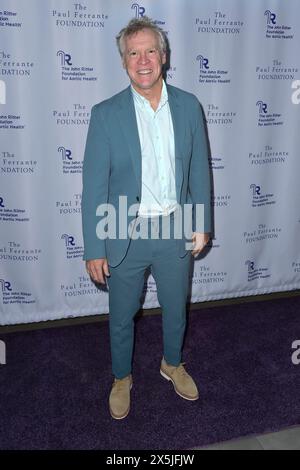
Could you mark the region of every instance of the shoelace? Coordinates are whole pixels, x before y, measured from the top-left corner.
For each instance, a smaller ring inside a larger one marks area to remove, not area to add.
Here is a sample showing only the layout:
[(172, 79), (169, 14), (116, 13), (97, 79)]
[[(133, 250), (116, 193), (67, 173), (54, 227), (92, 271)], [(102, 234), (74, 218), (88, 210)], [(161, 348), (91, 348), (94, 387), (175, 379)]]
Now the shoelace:
[(113, 384), (113, 388), (117, 391), (121, 389), (127, 385), (128, 380), (120, 379), (122, 380), (115, 379), (114, 383)]
[(188, 376), (188, 374), (184, 368), (184, 365), (187, 363), (180, 363), (180, 365), (174, 369), (175, 370), (171, 373), (174, 373), (176, 371), (178, 373), (182, 376)]

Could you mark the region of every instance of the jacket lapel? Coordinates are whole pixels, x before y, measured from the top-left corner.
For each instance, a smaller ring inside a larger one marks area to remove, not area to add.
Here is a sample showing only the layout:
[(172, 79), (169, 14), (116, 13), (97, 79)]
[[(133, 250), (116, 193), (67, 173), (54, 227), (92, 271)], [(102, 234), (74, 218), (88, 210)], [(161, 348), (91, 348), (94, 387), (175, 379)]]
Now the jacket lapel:
[(133, 167), (139, 190), (139, 194), (141, 194), (141, 150), (134, 104), (130, 86), (125, 90), (122, 101), (118, 110), (118, 114), (122, 131), (123, 129), (124, 136), (129, 148)]

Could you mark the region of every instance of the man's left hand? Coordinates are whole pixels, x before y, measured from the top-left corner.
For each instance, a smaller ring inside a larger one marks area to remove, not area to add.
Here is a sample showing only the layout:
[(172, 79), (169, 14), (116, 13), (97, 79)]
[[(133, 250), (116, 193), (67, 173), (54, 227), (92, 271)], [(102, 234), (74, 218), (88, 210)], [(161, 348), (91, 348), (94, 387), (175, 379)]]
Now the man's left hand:
[(210, 234), (208, 233), (204, 233), (194, 232), (192, 236), (193, 247), (192, 254), (195, 257), (202, 251), (208, 242), (210, 238)]

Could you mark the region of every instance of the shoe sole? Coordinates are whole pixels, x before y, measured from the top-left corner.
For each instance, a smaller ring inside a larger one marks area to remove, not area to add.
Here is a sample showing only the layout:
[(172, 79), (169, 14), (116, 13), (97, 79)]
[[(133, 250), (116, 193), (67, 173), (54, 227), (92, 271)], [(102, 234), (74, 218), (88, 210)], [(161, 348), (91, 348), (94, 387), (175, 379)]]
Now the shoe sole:
[(129, 408), (124, 415), (120, 416), (117, 416), (112, 413), (111, 408), (110, 410), (110, 414), (113, 419), (117, 420), (121, 420), (127, 417), (129, 413), (130, 409), (130, 406)]
[[(117, 420), (121, 420), (127, 417), (129, 413), (130, 409), (130, 404), (129, 407), (126, 411), (125, 414), (124, 414), (120, 416), (114, 415), (110, 407), (109, 408), (110, 414), (112, 418)], [(131, 392), (132, 386), (132, 385), (131, 383), (130, 390)]]
[(189, 401), (195, 401), (199, 399), (199, 395), (196, 396), (198, 397), (189, 397), (180, 393), (176, 387), (176, 386), (172, 378), (165, 373), (160, 369), (160, 373), (166, 380), (171, 381), (174, 387), (175, 392), (181, 397)]

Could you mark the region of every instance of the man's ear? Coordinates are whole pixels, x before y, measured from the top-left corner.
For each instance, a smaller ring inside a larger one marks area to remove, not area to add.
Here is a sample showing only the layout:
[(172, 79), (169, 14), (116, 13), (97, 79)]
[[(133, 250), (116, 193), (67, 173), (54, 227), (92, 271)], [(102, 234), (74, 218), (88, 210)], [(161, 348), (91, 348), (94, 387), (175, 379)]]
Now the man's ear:
[(162, 64), (164, 65), (165, 64), (167, 59), (166, 58), (166, 52), (163, 52), (162, 55)]

